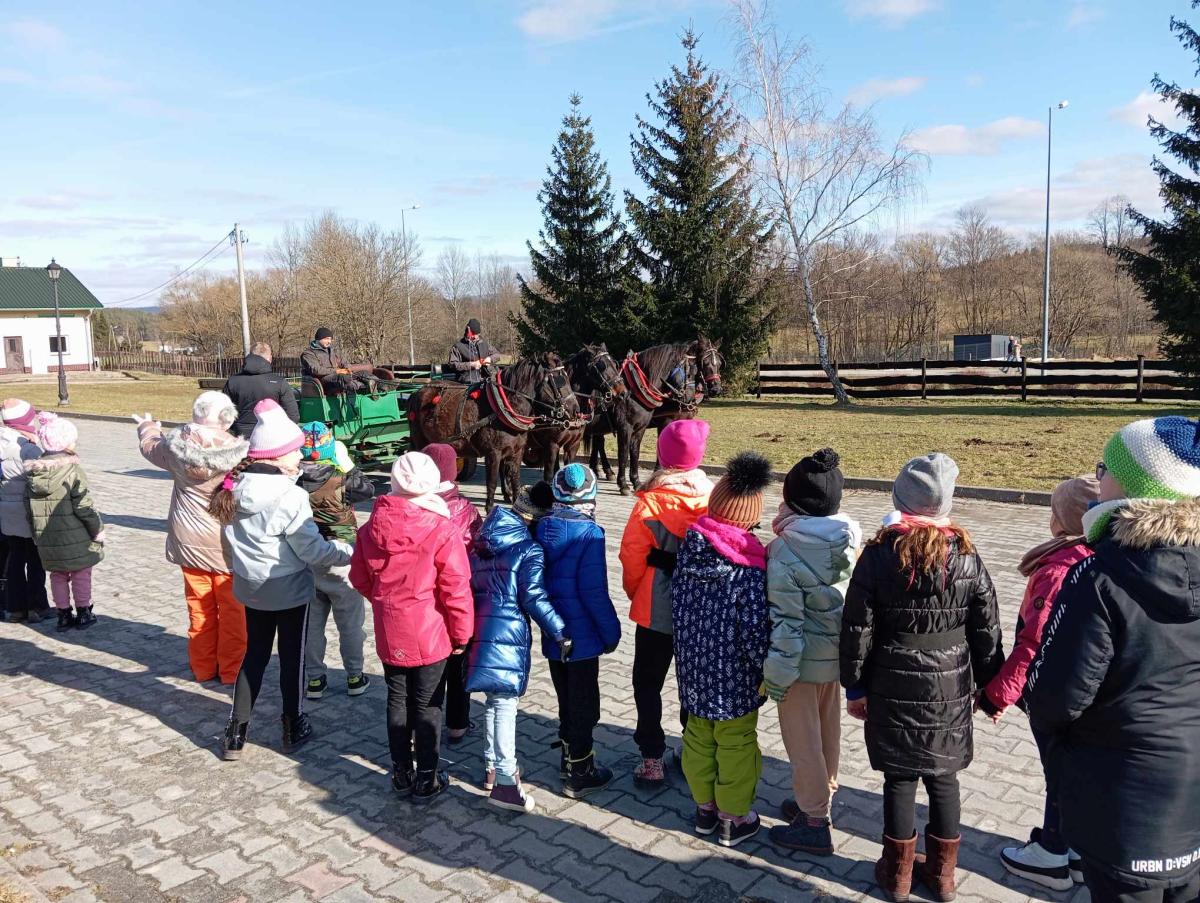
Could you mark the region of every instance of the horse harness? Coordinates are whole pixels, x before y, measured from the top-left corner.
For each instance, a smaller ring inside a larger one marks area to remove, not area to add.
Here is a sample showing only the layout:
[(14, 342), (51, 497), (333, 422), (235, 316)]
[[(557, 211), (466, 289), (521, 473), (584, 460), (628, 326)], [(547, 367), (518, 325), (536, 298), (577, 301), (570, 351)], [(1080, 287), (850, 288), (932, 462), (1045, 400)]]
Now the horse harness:
[[(695, 398), (687, 399), (684, 390), (678, 389), (667, 380), (663, 380), (663, 392), (653, 385), (638, 361), (638, 353), (632, 351), (622, 363), (621, 374), (625, 381), (630, 393), (638, 404), (648, 411), (656, 410), (669, 400), (675, 401), (685, 412), (695, 412), (697, 405)], [(694, 355), (685, 354), (672, 373), (687, 361), (694, 360)]]
[[(481, 384), (474, 387), (464, 387), (457, 406), (454, 423), (454, 434), (442, 441), (451, 443), (467, 439), (485, 427), (497, 426), (516, 433), (523, 433), (546, 428), (573, 429), (583, 426), (583, 421), (572, 419), (561, 402), (554, 405), (503, 384), (503, 370), (497, 370), (494, 375), (487, 377)], [(491, 409), (490, 413), (464, 429), (462, 423), (463, 414), (468, 398), (478, 400), (482, 393)], [(509, 398), (510, 393), (528, 400), (535, 409), (539, 406), (549, 410), (546, 414), (523, 415), (514, 408)], [(562, 366), (550, 368), (544, 381), (557, 371), (565, 370)], [(439, 395), (432, 401), (435, 405), (441, 400)]]

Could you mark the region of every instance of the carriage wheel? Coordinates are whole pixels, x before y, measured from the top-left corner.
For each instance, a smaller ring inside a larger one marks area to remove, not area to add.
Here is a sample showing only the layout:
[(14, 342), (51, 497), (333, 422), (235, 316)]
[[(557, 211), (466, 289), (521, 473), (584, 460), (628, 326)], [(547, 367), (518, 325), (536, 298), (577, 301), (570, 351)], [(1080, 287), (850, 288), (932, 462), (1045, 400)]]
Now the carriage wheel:
[(474, 456), (466, 457), (461, 456), (457, 458), (458, 474), (457, 478), (459, 482), (470, 480), (475, 474), (477, 467), (477, 460)]

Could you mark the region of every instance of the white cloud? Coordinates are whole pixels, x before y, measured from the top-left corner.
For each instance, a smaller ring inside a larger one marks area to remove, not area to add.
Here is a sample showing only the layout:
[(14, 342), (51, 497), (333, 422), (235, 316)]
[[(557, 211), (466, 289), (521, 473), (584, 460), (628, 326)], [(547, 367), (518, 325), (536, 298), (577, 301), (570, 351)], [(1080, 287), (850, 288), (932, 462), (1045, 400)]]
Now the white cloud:
[(1040, 135), (1044, 128), (1041, 123), (1021, 117), (1006, 117), (975, 128), (956, 124), (935, 126), (917, 130), (909, 136), (907, 143), (912, 148), (933, 155), (989, 155), (997, 153), (1003, 144), (1009, 141), (1025, 139)]
[(906, 76), (892, 79), (873, 78), (853, 88), (848, 95), (848, 100), (857, 105), (866, 105), (882, 98), (905, 96), (915, 93), (924, 87), (928, 79), (922, 76)]
[(898, 27), (919, 16), (934, 11), (939, 5), (938, 0), (844, 0), (846, 9), (851, 18), (858, 19), (868, 18), (877, 19), (887, 27)]
[(665, 12), (685, 7), (690, 0), (594, 0), (534, 0), (525, 3), (525, 9), (516, 20), (517, 27), (529, 37), (544, 43), (563, 43), (599, 34), (625, 30), (657, 21)]
[(1133, 100), (1110, 111), (1109, 118), (1141, 129), (1146, 127), (1148, 117), (1153, 116), (1156, 120), (1172, 127), (1179, 122), (1179, 116), (1173, 104), (1165, 103), (1157, 93), (1150, 90), (1143, 90)]
[(1067, 28), (1078, 28), (1099, 20), (1105, 17), (1107, 11), (1098, 4), (1081, 0), (1074, 0), (1067, 18)]
[[(1162, 207), (1158, 194), (1159, 182), (1150, 168), (1150, 157), (1138, 154), (1121, 154), (1111, 156), (1086, 159), (1052, 179), (1051, 208), (1052, 226), (1082, 222), (1097, 205), (1106, 198), (1118, 194), (1125, 194), (1139, 210), (1157, 213)], [(991, 218), (1003, 225), (1019, 228), (1036, 226), (1043, 221), (1045, 213), (1045, 182), (988, 194), (971, 202), (985, 208)]]
[(22, 19), (0, 26), (0, 30), (14, 38), (24, 49), (41, 51), (61, 49), (67, 44), (67, 38), (64, 32), (52, 24), (32, 19)]

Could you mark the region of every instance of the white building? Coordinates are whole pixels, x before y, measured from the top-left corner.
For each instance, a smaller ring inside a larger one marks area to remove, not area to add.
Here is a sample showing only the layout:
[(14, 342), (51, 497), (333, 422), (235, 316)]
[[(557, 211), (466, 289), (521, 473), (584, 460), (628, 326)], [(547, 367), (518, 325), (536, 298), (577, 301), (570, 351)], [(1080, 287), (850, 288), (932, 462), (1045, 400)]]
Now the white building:
[[(0, 260), (0, 373), (22, 373), (37, 374), (56, 373), (58, 366), (58, 334), (56, 330), (54, 304), (54, 287), (45, 268), (12, 266), (7, 258)], [(93, 370), (95, 361), (90, 317), (102, 306), (92, 293), (67, 269), (63, 268), (57, 285), (63, 350), (63, 367), (67, 372)]]

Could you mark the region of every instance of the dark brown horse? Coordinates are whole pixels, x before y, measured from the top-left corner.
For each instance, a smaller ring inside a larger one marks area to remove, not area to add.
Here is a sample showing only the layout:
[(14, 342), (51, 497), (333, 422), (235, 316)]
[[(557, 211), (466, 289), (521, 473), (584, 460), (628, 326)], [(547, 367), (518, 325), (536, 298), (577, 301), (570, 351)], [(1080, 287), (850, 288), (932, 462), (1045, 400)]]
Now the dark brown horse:
[(531, 431), (523, 459), (526, 466), (543, 468), (544, 479), (549, 480), (557, 468), (573, 460), (583, 439), (586, 423), (611, 404), (614, 399), (625, 391), (621, 370), (604, 343), (586, 346), (565, 360), (566, 372), (582, 413), (580, 420), (562, 427), (552, 426)]
[[(654, 425), (660, 430), (673, 420), (694, 417), (697, 406), (703, 399), (720, 395), (722, 358), (719, 352), (720, 341), (713, 343), (701, 334), (694, 342), (655, 346), (628, 356), (623, 366), (627, 392), (615, 401), (609, 410), (590, 424), (586, 432), (590, 442), (590, 458), (593, 471), (602, 463), (606, 478), (611, 480), (612, 472), (604, 447), (604, 436), (610, 432), (616, 433), (618, 449), (618, 485), (622, 494), (627, 495), (640, 486), (638, 466), (642, 441), (647, 427)], [(630, 482), (625, 481), (628, 469)]]
[[(452, 445), (460, 454), (482, 456), (486, 463), (488, 511), (494, 506), (496, 488), (500, 484), (506, 502), (514, 499), (519, 489), (521, 463), (529, 436), (534, 429), (570, 423), (579, 420), (579, 406), (573, 393), (561, 358), (551, 352), (531, 359), (523, 358), (488, 377), (492, 390), (486, 383), (472, 386), (449, 381), (438, 381), (422, 388), (410, 397), (408, 411), (412, 446), (416, 451), (431, 443), (443, 442)], [(496, 411), (489, 399), (496, 396), (495, 388), (503, 388), (503, 410)]]

